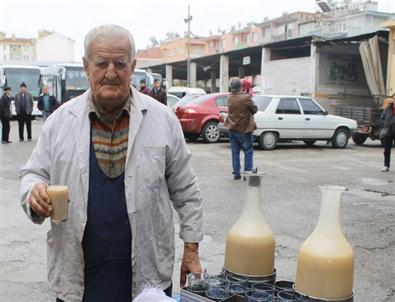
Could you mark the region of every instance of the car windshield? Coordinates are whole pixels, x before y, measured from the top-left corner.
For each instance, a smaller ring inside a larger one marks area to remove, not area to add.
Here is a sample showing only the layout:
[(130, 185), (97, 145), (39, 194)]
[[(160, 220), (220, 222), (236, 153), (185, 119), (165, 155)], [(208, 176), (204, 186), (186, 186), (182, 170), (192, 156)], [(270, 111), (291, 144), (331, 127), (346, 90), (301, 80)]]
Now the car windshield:
[(23, 82), (25, 83), (30, 93), (34, 96), (39, 96), (40, 84), (40, 70), (31, 68), (15, 68), (9, 67), (11, 68), (4, 68), (4, 72), (6, 79), (6, 85), (10, 87), (13, 94), (18, 93), (20, 84)]
[(255, 95), (253, 98), (254, 101), (258, 108), (258, 111), (265, 111), (272, 99), (272, 97), (265, 96), (259, 95)]
[(83, 69), (83, 67), (66, 67), (66, 79), (65, 77), (66, 90), (87, 90), (88, 88), (88, 80), (86, 75)]
[(179, 103), (179, 106), (183, 106), (189, 103), (193, 100), (197, 98), (202, 95), (195, 95), (191, 94), (193, 95), (185, 95), (181, 100)]
[(213, 97), (213, 95), (209, 94), (205, 95), (202, 95), (194, 99), (187, 104), (201, 104), (205, 102)]

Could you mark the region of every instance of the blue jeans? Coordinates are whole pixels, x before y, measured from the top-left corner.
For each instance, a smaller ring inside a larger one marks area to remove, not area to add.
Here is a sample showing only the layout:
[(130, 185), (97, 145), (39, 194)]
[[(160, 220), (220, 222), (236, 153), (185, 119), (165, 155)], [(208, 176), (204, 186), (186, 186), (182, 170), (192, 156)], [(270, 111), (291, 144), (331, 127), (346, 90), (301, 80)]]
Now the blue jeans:
[(49, 112), (44, 111), (42, 112), (43, 120), (44, 121), (49, 117), (51, 113)]
[(253, 167), (253, 137), (251, 132), (247, 133), (241, 133), (230, 131), (229, 134), (229, 138), (231, 147), (232, 157), (232, 166), (234, 175), (240, 175), (240, 168), (241, 170), (240, 161), (240, 151), (243, 150), (244, 154), (244, 171), (252, 171)]

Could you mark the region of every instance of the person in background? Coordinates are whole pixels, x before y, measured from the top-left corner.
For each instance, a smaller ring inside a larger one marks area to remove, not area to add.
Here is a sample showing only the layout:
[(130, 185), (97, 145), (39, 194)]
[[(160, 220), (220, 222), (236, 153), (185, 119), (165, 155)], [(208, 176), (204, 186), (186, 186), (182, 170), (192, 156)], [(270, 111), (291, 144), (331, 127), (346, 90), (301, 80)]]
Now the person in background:
[(10, 125), (10, 121), (12, 117), (11, 108), (11, 88), (9, 87), (4, 87), (3, 89), (4, 93), (0, 100), (0, 115), (2, 126), (2, 144), (7, 144), (12, 142), (9, 139)]
[(390, 99), (386, 99), (383, 105), (384, 110), (380, 119), (381, 123), (381, 128), (385, 131), (385, 135), (382, 138), (383, 143), (384, 147), (384, 167), (380, 170), (383, 172), (388, 172), (390, 169), (391, 151), (395, 138), (395, 95), (394, 93)]
[(15, 99), (15, 110), (17, 115), (19, 130), (19, 140), (24, 142), (24, 126), (26, 123), (28, 141), (32, 141), (32, 134), (31, 125), (33, 106), (34, 102), (33, 101), (33, 96), (27, 91), (27, 86), (23, 81), (20, 86), (20, 91), (16, 94)]
[(42, 88), (43, 94), (39, 97), (38, 104), (38, 109), (42, 112), (44, 121), (55, 111), (58, 106), (57, 100), (54, 96), (49, 94), (49, 87), (47, 86), (43, 86), (43, 90)]
[(140, 87), (139, 92), (142, 93), (147, 94), (145, 95), (150, 95), (151, 91), (150, 90), (146, 85), (146, 81), (145, 79), (141, 79), (140, 82)]
[(85, 37), (83, 62), (90, 88), (83, 94), (59, 107), (43, 125), (40, 137), (30, 158), (21, 171), (21, 191), (20, 202), (29, 219), (41, 225), (54, 210), (47, 193), (47, 186), (56, 184), (69, 186), (69, 218), (59, 224), (52, 223), (47, 239), (48, 251), (48, 280), (57, 297), (57, 302), (129, 302), (146, 287), (160, 288), (171, 297), (175, 253), (173, 209), (178, 213), (180, 224), (180, 237), (184, 242), (184, 251), (182, 256), (180, 285), (184, 286), (188, 272), (201, 273), (198, 249), (203, 236), (202, 226), (203, 202), (196, 175), (192, 170), (191, 154), (187, 147), (179, 121), (172, 111), (131, 86), (131, 78), (136, 65), (134, 39), (129, 31), (117, 25), (102, 25), (91, 30)]
[(250, 95), (250, 96), (254, 96), (253, 95), (252, 83), (249, 81), (245, 79), (243, 79), (242, 82), (242, 90), (241, 90), (242, 92)]
[(158, 101), (163, 104), (167, 106), (167, 94), (164, 88), (162, 87), (161, 86), (161, 82), (157, 79), (155, 79), (154, 82), (154, 86), (151, 91), (150, 96)]
[(256, 128), (256, 126), (253, 115), (257, 112), (257, 107), (251, 98), (251, 96), (247, 93), (242, 92), (242, 81), (238, 78), (233, 78), (230, 83), (231, 93), (228, 99), (228, 114), (224, 124), (229, 130), (229, 138), (232, 154), (232, 164), (233, 172), (232, 172), (234, 180), (237, 180), (241, 178), (240, 169), (241, 169), (240, 162), (240, 151), (243, 150), (244, 154), (244, 172), (252, 172), (253, 166), (253, 138), (252, 133)]

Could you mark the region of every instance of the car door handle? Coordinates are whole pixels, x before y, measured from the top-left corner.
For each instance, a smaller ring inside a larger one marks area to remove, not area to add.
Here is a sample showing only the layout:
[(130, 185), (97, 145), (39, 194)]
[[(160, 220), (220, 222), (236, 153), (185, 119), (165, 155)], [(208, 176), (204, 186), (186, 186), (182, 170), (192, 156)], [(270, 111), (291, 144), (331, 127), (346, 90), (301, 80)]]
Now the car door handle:
[(283, 120), (283, 117), (278, 117), (278, 120)]
[(304, 119), (308, 121), (311, 119), (309, 118)]

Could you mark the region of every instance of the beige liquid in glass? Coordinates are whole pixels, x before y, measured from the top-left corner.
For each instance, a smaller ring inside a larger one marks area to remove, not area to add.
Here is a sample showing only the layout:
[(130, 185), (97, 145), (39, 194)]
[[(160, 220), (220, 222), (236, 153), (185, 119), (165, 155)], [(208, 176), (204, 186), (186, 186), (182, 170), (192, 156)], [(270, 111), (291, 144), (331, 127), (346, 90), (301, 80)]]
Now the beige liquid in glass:
[(275, 241), (274, 236), (269, 226), (266, 222), (261, 209), (261, 189), (262, 175), (248, 176), (247, 183), (246, 200), (240, 217), (228, 232), (226, 243), (225, 256), (225, 267), (228, 271), (239, 274), (259, 276), (272, 274), (274, 271), (274, 261)]
[(354, 254), (341, 229), (339, 212), (340, 204), (340, 196), (344, 189), (343, 187), (331, 186), (326, 187), (321, 187), (322, 195), (322, 199), (320, 216), (316, 227), (313, 232), (306, 240), (300, 249), (297, 264), (297, 270), (295, 288), (298, 292), (309, 296), (324, 299), (345, 299), (352, 296), (354, 261)]
[(47, 189), (47, 193), (50, 199), (53, 209), (52, 213), (51, 214), (51, 218), (54, 223), (58, 223), (67, 219), (68, 215), (69, 190), (67, 186), (49, 186)]

